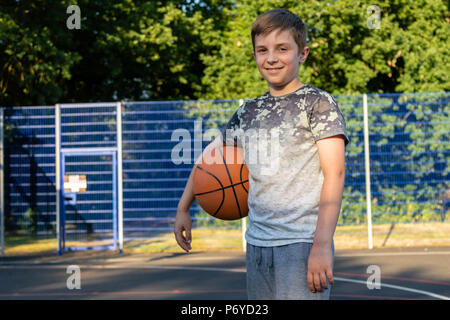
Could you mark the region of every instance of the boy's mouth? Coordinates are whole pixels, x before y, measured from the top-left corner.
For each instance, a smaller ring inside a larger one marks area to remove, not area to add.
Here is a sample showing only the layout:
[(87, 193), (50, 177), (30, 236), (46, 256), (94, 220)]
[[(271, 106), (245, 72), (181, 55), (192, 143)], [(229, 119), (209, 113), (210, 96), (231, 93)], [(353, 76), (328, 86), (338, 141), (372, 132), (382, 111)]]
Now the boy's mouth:
[(276, 68), (265, 68), (265, 70), (269, 73), (278, 73), (282, 68), (283, 70), (283, 67), (280, 67)]

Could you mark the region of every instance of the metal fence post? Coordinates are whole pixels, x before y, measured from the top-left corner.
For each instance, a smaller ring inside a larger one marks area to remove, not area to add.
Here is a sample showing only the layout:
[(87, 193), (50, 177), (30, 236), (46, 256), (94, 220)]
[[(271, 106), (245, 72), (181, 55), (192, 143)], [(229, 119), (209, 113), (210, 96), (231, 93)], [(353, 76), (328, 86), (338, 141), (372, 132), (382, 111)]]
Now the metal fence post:
[(55, 108), (55, 175), (56, 197), (56, 222), (57, 244), (57, 254), (60, 255), (62, 254), (61, 247), (61, 221), (60, 217), (61, 207), (61, 154), (61, 128), (60, 105), (56, 103)]
[(116, 118), (117, 142), (117, 177), (118, 199), (118, 227), (119, 249), (119, 253), (123, 253), (123, 178), (122, 144), (122, 103), (117, 101)]
[[(246, 242), (245, 235), (247, 228), (247, 217), (245, 217), (241, 219), (242, 237), (242, 244), (243, 252), (246, 252), (246, 248), (247, 246)], [(239, 99), (239, 106), (240, 106), (244, 103), (244, 99)]]
[(4, 234), (5, 230), (4, 219), (4, 153), (3, 155), (4, 149), (4, 140), (3, 135), (4, 121), (3, 108), (0, 108), (0, 237), (1, 253), (2, 258), (4, 255)]
[(369, 139), (368, 116), (368, 109), (367, 94), (363, 94), (363, 106), (364, 128), (364, 143), (365, 165), (365, 171), (366, 197), (367, 212), (368, 234), (368, 245), (369, 249), (373, 249), (373, 240), (372, 223), (371, 200), (371, 191), (370, 168), (370, 156)]

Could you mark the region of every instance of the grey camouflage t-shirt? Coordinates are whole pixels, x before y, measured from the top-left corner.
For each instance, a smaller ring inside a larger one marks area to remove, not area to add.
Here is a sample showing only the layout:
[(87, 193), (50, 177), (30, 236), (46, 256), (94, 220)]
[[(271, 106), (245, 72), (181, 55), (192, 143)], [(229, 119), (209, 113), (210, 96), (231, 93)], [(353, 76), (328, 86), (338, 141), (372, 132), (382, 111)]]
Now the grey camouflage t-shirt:
[(323, 180), (316, 141), (324, 138), (341, 134), (345, 136), (345, 146), (349, 143), (344, 117), (332, 96), (326, 92), (310, 85), (305, 85), (301, 88), (284, 96), (271, 96), (269, 92), (255, 99), (249, 100), (239, 107), (228, 123), (221, 131), (222, 137), (226, 144), (237, 145), (245, 150), (245, 161), (249, 171), (249, 192), (248, 196), (249, 216), (249, 225), (245, 235), (247, 242), (253, 245), (267, 247), (285, 245), (298, 242), (313, 242), (317, 222), (319, 203)]

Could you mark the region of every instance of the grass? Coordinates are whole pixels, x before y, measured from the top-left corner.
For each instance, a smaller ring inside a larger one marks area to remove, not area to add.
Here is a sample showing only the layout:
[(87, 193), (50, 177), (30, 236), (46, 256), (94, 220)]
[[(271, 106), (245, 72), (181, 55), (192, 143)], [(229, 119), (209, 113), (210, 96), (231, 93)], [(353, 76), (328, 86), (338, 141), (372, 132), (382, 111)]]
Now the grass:
[[(450, 246), (450, 222), (428, 222), (426, 223), (401, 223), (373, 225), (373, 248), (394, 247), (412, 247), (435, 246)], [(360, 249), (368, 247), (368, 234), (366, 225), (359, 225), (357, 226), (339, 226), (336, 231), (334, 239), (336, 249)]]
[(30, 254), (35, 254), (47, 252), (52, 251), (57, 252), (57, 242), (55, 238), (47, 239), (37, 239), (27, 235), (5, 235), (5, 256), (12, 256)]
[[(450, 246), (450, 222), (429, 222), (425, 223), (404, 223), (373, 225), (373, 242), (374, 248), (441, 246)], [(193, 229), (192, 251), (242, 251), (242, 229)], [(57, 250), (56, 239), (34, 239), (28, 236), (20, 235), (5, 237), (5, 256), (11, 256), (29, 254), (37, 254)], [(352, 226), (337, 226), (334, 239), (336, 250), (351, 249), (363, 249), (368, 247), (367, 225), (356, 225)], [(147, 240), (138, 240), (124, 243), (124, 252), (184, 252), (177, 246), (172, 231)]]

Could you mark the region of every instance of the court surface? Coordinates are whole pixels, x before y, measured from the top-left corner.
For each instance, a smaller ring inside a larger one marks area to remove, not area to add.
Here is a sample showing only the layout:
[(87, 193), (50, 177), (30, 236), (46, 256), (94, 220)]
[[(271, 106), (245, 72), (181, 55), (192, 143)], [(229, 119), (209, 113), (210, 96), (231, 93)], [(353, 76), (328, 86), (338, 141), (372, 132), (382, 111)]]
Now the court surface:
[[(136, 254), (94, 251), (66, 253), (60, 257), (50, 253), (44, 256), (10, 257), (0, 258), (0, 299), (160, 299), (195, 300), (199, 299), (212, 300), (247, 300), (245, 284), (245, 254), (237, 252), (205, 252)], [(450, 247), (430, 247), (426, 248), (379, 249), (367, 250), (336, 251), (334, 276), (336, 281), (331, 293), (331, 299), (374, 299), (378, 300), (407, 299), (450, 299)], [(80, 269), (81, 289), (68, 290), (67, 281), (71, 274), (66, 273), (69, 265), (77, 265)], [(367, 273), (368, 267), (373, 265), (379, 268), (381, 275), (380, 289), (368, 289), (368, 279), (372, 274)]]

